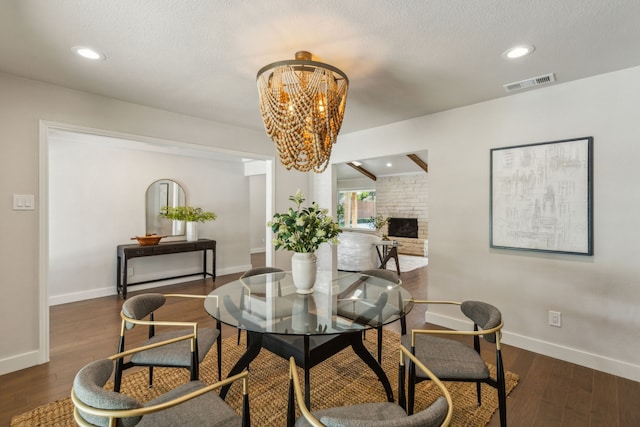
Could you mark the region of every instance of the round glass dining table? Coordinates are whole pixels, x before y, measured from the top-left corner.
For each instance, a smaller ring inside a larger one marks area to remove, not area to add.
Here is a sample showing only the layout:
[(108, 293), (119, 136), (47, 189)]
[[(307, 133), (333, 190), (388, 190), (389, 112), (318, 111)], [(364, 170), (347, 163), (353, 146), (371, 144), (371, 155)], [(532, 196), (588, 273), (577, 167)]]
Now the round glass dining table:
[[(381, 326), (399, 320), (407, 314), (413, 306), (411, 294), (399, 284), (377, 276), (355, 273), (318, 271), (316, 283), (311, 294), (297, 294), (290, 272), (269, 273), (238, 279), (213, 290), (205, 300), (205, 309), (215, 319), (247, 332), (247, 349), (229, 373), (230, 377), (244, 370), (263, 348), (287, 359), (292, 355), (305, 372), (305, 402), (310, 406), (310, 368), (332, 356), (348, 346), (373, 370), (384, 387), (389, 401), (393, 401), (393, 395), (389, 381), (381, 366), (363, 344), (363, 331)], [(221, 389), (221, 397), (225, 397), (229, 387)]]

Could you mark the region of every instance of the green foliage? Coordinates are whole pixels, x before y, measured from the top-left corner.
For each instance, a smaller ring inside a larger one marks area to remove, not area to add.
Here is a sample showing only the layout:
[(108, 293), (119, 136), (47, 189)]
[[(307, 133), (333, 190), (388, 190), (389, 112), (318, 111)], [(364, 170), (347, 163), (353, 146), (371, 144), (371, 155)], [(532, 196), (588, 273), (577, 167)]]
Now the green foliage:
[(383, 216), (379, 214), (375, 217), (370, 217), (367, 221), (369, 224), (371, 228), (376, 228), (374, 229), (379, 230), (387, 224), (388, 224), (391, 218), (389, 217), (383, 217)]
[(315, 252), (321, 244), (327, 242), (338, 243), (337, 235), (342, 231), (337, 223), (327, 214), (329, 210), (319, 208), (315, 201), (308, 207), (301, 206), (305, 200), (300, 190), (288, 199), (296, 204), (296, 209), (290, 208), (287, 213), (276, 213), (271, 221), (267, 224), (272, 230), (275, 236), (273, 242), (276, 250), (283, 249), (303, 253)]
[(199, 207), (185, 206), (179, 206), (175, 207), (163, 206), (161, 209), (160, 216), (167, 219), (183, 221), (190, 221), (203, 222), (217, 220), (217, 215), (213, 212), (209, 212), (203, 211), (203, 209)]
[(345, 208), (344, 204), (340, 203), (337, 206), (337, 217), (338, 223), (343, 224), (344, 224), (344, 212)]
[(374, 200), (375, 195), (375, 191), (372, 192), (368, 191), (362, 191), (357, 193), (357, 199), (360, 201), (370, 200)]

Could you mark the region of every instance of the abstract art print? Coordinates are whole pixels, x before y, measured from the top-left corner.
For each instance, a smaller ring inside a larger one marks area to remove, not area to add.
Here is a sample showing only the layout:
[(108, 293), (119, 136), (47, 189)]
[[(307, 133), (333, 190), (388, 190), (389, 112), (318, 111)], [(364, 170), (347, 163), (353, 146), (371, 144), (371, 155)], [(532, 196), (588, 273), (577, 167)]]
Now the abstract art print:
[(593, 183), (592, 136), (573, 139), (491, 149), (490, 156), (491, 169), (490, 190), (490, 247), (495, 248), (527, 250), (585, 255), (593, 255), (593, 233), (592, 229), (593, 207)]

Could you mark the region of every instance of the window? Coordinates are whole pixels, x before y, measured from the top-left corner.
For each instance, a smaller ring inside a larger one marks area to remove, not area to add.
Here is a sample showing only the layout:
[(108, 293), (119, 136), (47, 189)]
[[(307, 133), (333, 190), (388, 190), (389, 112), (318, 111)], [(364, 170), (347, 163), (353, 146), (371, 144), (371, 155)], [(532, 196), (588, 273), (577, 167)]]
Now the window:
[(370, 223), (370, 218), (375, 217), (376, 213), (376, 201), (375, 190), (362, 190), (358, 191), (338, 191), (337, 215), (340, 226), (344, 228), (362, 228), (367, 229), (371, 228)]

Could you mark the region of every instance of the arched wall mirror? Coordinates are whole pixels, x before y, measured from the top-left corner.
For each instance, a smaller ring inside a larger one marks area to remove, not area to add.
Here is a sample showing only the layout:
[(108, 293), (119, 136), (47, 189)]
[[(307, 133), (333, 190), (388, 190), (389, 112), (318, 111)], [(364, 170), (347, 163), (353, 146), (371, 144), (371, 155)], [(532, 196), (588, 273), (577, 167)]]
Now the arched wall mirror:
[(170, 236), (180, 236), (185, 234), (185, 226), (184, 221), (174, 221), (159, 217), (162, 207), (167, 206), (174, 207), (186, 205), (186, 198), (184, 189), (177, 182), (167, 179), (162, 179), (154, 182), (149, 186), (146, 192), (146, 233)]

